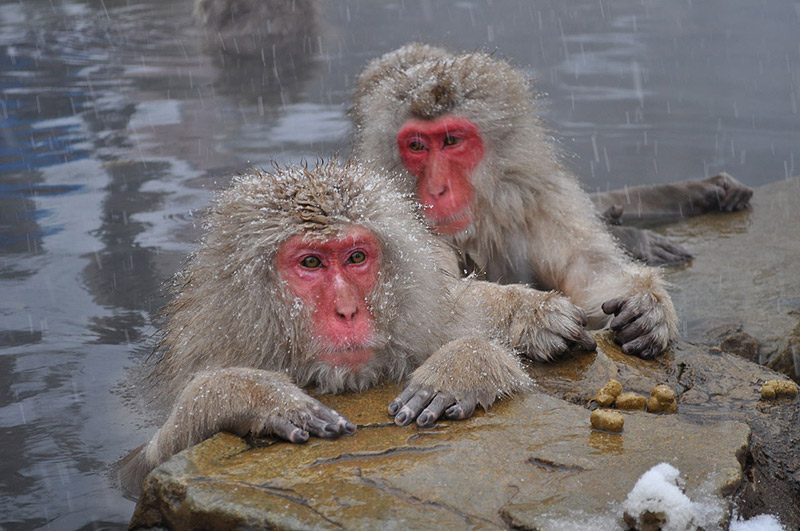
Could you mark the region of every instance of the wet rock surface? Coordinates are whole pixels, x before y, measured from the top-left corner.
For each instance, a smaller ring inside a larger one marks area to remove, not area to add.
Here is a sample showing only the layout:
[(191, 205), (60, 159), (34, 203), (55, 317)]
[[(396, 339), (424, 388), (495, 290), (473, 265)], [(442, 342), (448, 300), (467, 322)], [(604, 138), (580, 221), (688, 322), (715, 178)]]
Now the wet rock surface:
[(737, 354), (770, 367), (800, 382), (800, 238), (797, 234), (800, 223), (800, 178), (796, 177), (757, 188), (752, 200), (752, 208), (738, 213), (712, 214), (683, 220), (662, 230), (692, 252), (696, 258), (688, 267), (668, 270), (666, 277), (672, 284), (670, 291), (684, 327), (683, 334), (687, 339), (717, 346), (723, 351)]
[[(766, 512), (780, 516), (785, 526), (800, 525), (800, 460), (795, 449), (800, 442), (800, 400), (783, 398), (766, 402), (759, 397), (762, 383), (780, 375), (738, 357), (683, 343), (657, 361), (644, 361), (623, 354), (601, 333), (597, 353), (581, 354), (551, 365), (531, 365), (540, 391), (503, 401), (466, 422), (441, 422), (434, 429), (397, 428), (384, 411), (400, 388), (388, 385), (365, 393), (320, 397), (360, 426), (355, 435), (331, 441), (315, 439), (304, 446), (266, 440), (248, 441), (223, 433), (173, 458), (150, 474), (131, 524), (132, 528), (173, 527), (378, 528), (388, 526), (399, 529), (486, 528), (558, 529), (569, 526), (615, 529), (622, 525), (621, 504), (641, 474), (662, 461), (672, 464), (686, 477), (686, 495), (719, 507), (721, 529), (735, 504), (744, 517)], [(626, 425), (620, 434), (591, 430), (589, 404), (599, 389), (612, 377), (633, 391), (648, 395), (656, 383), (665, 383), (678, 393), (678, 414), (655, 414), (642, 411), (621, 411)]]
[[(787, 530), (800, 526), (800, 397), (761, 398), (762, 384), (787, 377), (748, 360), (759, 361), (797, 378), (795, 360), (800, 354), (800, 239), (793, 234), (800, 225), (800, 180), (794, 179), (758, 188), (750, 211), (687, 220), (665, 229), (698, 257), (690, 266), (667, 273), (687, 338), (655, 361), (623, 355), (605, 332), (597, 334), (598, 352), (575, 354), (553, 364), (529, 364), (538, 391), (501, 401), (465, 422), (441, 422), (429, 430), (395, 427), (385, 409), (401, 388), (387, 385), (365, 393), (319, 397), (360, 426), (355, 435), (331, 441), (314, 439), (304, 446), (262, 439), (248, 441), (223, 433), (174, 457), (149, 475), (131, 523), (131, 528), (259, 528), (524, 529), (623, 529), (622, 504), (641, 475), (659, 462), (667, 462), (681, 471), (689, 499), (713, 506), (721, 516), (705, 529), (725, 529), (733, 507), (745, 519), (764, 513), (778, 516)], [(678, 411), (670, 414), (614, 409), (624, 417), (624, 431), (613, 433), (591, 429), (590, 418), (597, 392), (613, 378), (626, 392), (648, 397), (657, 385), (665, 384), (676, 393)]]

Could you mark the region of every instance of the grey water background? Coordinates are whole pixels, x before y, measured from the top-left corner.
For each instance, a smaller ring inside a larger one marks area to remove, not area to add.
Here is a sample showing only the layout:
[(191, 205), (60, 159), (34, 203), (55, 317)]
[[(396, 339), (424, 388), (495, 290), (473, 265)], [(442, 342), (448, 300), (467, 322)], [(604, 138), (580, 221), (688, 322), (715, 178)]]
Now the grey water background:
[(181, 263), (198, 232), (197, 216), (234, 169), (346, 152), (349, 139), (346, 111), (355, 77), (367, 60), (415, 39), (459, 49), (495, 49), (537, 78), (537, 90), (546, 94), (544, 112), (563, 147), (574, 155), (566, 161), (590, 190), (703, 177), (724, 169), (752, 187), (800, 173), (800, 2), (747, 0), (425, 1), (384, 2), (335, 0), (324, 3), (322, 21), (311, 45), (300, 43), (262, 64), (220, 60), (191, 19), (191, 0), (0, 0), (0, 529), (108, 529), (125, 527), (135, 505), (114, 487), (107, 466), (150, 436), (153, 421), (131, 404), (120, 385), (145, 354), (156, 309), (164, 302), (159, 288)]

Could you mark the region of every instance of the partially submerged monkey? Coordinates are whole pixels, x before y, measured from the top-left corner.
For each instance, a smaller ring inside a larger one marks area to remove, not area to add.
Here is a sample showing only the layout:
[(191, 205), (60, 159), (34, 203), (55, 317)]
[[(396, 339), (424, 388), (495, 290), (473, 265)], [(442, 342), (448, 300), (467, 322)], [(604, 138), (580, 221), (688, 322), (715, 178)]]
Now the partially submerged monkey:
[(388, 407), (398, 425), (431, 426), (438, 418), (461, 419), (471, 417), (477, 404), (486, 408), (496, 399), (530, 388), (530, 378), (521, 368), (512, 347), (535, 359), (548, 359), (573, 345), (592, 350), (596, 343), (584, 328), (586, 315), (561, 295), (453, 277), (441, 268), (448, 254), (417, 217), (415, 201), (398, 191), (380, 175), (360, 165), (329, 162), (311, 168), (296, 166), (269, 172), (255, 171), (236, 178), (230, 188), (220, 193), (207, 222), (208, 232), (174, 282), (174, 298), (165, 309), (166, 319), (151, 378), (162, 402), (173, 405), (166, 420), (150, 441), (125, 458), (121, 471), (123, 485), (134, 492), (148, 471), (177, 452), (223, 430), (239, 434), (272, 435), (294, 442), (305, 442), (311, 435), (328, 438), (355, 432), (356, 426), (300, 389), (308, 386), (321, 393), (363, 390), (382, 381), (400, 382), (410, 377), (407, 388)]
[(588, 195), (581, 190), (576, 178), (558, 162), (559, 155), (536, 113), (526, 77), (506, 62), (483, 53), (452, 54), (440, 48), (412, 43), (371, 62), (359, 77), (352, 114), (356, 130), (355, 157), (394, 172), (406, 191), (416, 194), (431, 227), (494, 281), (532, 283), (536, 288), (560, 291), (586, 311), (593, 327), (604, 326), (608, 314), (615, 314), (609, 325), (624, 352), (648, 359), (662, 352), (677, 333), (677, 316), (659, 271), (634, 262), (621, 249), (601, 221)]

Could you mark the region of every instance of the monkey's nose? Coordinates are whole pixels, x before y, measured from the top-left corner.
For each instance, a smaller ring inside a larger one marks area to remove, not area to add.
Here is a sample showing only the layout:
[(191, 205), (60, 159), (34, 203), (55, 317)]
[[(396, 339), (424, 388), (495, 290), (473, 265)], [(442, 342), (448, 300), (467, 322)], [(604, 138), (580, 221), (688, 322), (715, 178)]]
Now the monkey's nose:
[(336, 314), (339, 319), (344, 321), (349, 322), (354, 320), (358, 312), (357, 306), (353, 305), (341, 305), (336, 307)]
[(428, 187), (428, 191), (431, 196), (437, 199), (445, 195), (448, 191), (448, 187), (446, 183), (430, 183)]

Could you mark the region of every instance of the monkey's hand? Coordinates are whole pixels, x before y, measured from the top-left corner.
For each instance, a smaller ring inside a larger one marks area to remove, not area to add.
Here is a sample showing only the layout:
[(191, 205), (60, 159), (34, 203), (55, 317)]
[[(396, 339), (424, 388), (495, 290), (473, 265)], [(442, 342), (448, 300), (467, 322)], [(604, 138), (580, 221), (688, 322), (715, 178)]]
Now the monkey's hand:
[(240, 367), (200, 371), (179, 394), (167, 420), (147, 444), (140, 447), (124, 460), (119, 471), (123, 485), (129, 492), (137, 492), (147, 472), (180, 451), (202, 441), (220, 431), (227, 431), (242, 436), (249, 434), (260, 435), (272, 435), (296, 443), (305, 443), (311, 435), (327, 438), (353, 433), (357, 427), (339, 414), (305, 393), (283, 373)]
[(679, 244), (664, 236), (650, 230), (624, 226), (609, 226), (608, 230), (619, 242), (624, 249), (635, 258), (642, 261), (651, 266), (674, 265), (684, 265), (693, 259), (691, 253)]
[(555, 292), (543, 292), (520, 285), (502, 286), (505, 292), (505, 298), (509, 303), (506, 323), (500, 322), (500, 333), (511, 340), (511, 346), (519, 350), (529, 358), (538, 361), (550, 361), (573, 347), (589, 351), (596, 349), (596, 343), (593, 337), (586, 329), (587, 317), (584, 311), (565, 297)]
[(220, 431), (228, 431), (241, 436), (252, 434), (257, 436), (270, 435), (296, 443), (305, 443), (311, 435), (327, 438), (353, 433), (356, 427), (339, 414), (308, 395), (298, 387), (283, 373), (240, 367), (203, 371), (197, 374), (178, 397), (169, 418), (157, 435), (158, 443), (173, 446), (159, 449), (159, 454), (167, 457)]
[(405, 426), (416, 420), (418, 427), (431, 427), (442, 415), (449, 420), (459, 420), (471, 417), (477, 405), (481, 405), (485, 410), (498, 398), (510, 395), (517, 391), (528, 390), (532, 385), (531, 379), (521, 367), (513, 352), (504, 347), (480, 338), (463, 338), (450, 342), (438, 350), (413, 373), (406, 389), (388, 405), (388, 411), (398, 426)]
[(308, 441), (310, 434), (322, 438), (335, 438), (341, 435), (352, 435), (356, 430), (356, 426), (337, 412), (304, 393), (298, 387), (296, 396), (286, 396), (292, 403), (290, 408), (284, 407), (282, 412), (266, 415), (263, 419), (258, 431), (252, 432), (256, 434), (269, 434), (293, 443), (304, 443)]
[[(355, 432), (356, 426), (337, 412), (308, 395), (298, 387), (289, 381), (266, 381), (267, 388), (254, 391), (264, 395), (261, 400), (256, 399), (254, 406), (254, 418), (234, 431), (241, 435), (248, 432), (257, 435), (271, 435), (295, 443), (306, 443), (311, 435), (323, 438), (333, 438), (343, 435), (349, 435)], [(258, 402), (263, 403), (259, 407)]]
[(602, 304), (603, 313), (615, 315), (609, 324), (616, 343), (620, 345), (624, 353), (638, 356), (644, 359), (650, 359), (663, 352), (676, 332), (675, 313), (669, 298), (650, 291), (642, 291), (625, 298), (615, 298)]
[(706, 210), (717, 210), (727, 212), (738, 211), (747, 207), (754, 191), (727, 173), (723, 172), (701, 181), (693, 199), (694, 204)]
[(618, 226), (622, 224), (622, 216), (624, 212), (624, 207), (618, 204), (614, 204), (606, 209), (601, 216), (604, 221), (610, 226)]

